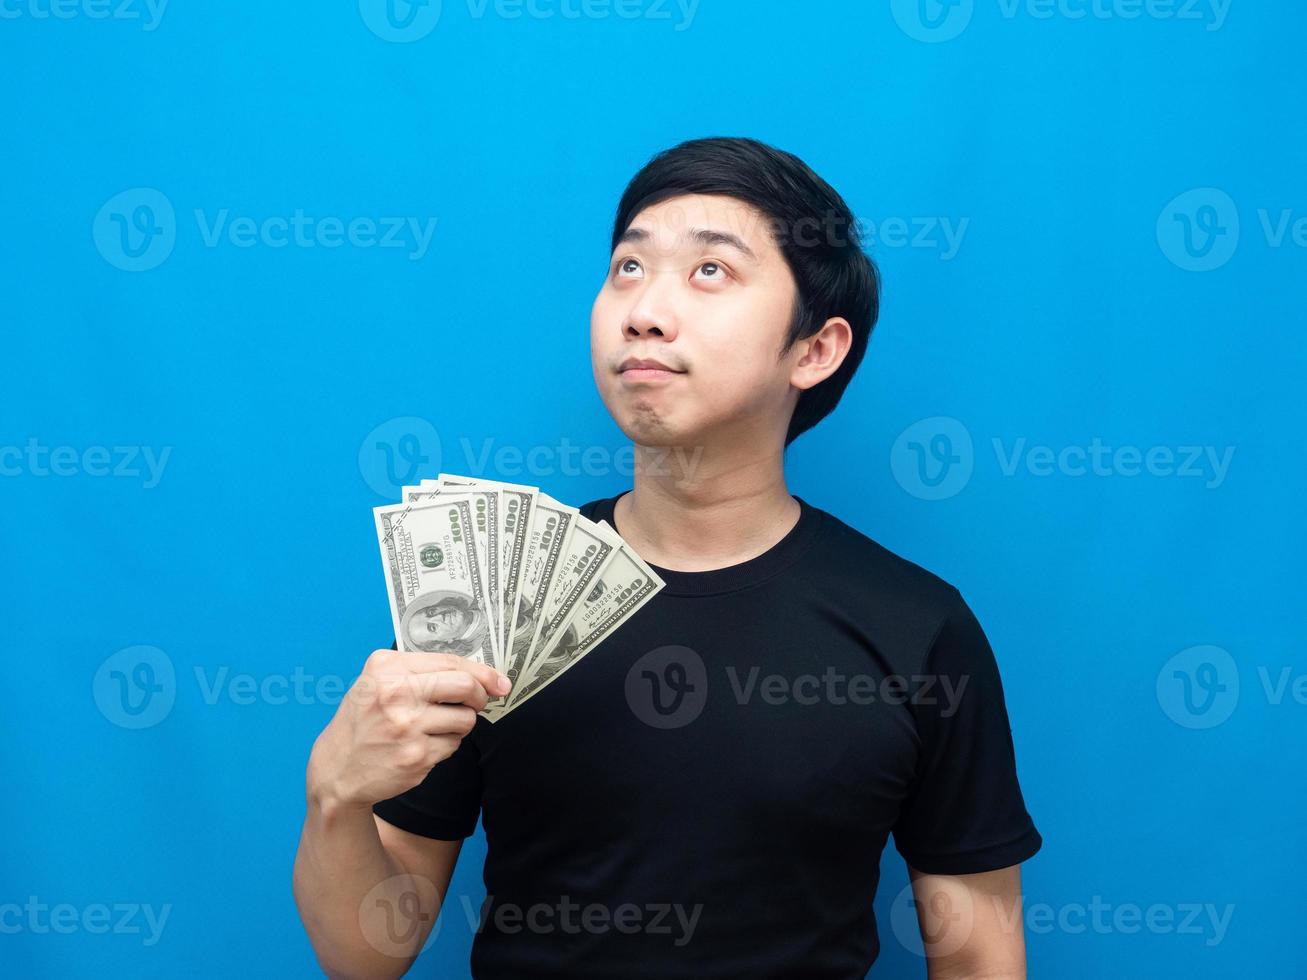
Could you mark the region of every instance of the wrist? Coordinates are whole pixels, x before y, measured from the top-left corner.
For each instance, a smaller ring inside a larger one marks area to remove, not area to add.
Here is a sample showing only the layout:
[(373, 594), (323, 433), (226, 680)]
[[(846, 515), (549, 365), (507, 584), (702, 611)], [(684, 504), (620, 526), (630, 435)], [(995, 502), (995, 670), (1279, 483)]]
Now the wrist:
[(330, 752), (324, 743), (325, 731), (311, 750), (306, 773), (306, 801), (309, 809), (329, 817), (343, 812), (358, 811), (370, 811), (370, 804), (351, 798), (334, 767), (329, 764)]

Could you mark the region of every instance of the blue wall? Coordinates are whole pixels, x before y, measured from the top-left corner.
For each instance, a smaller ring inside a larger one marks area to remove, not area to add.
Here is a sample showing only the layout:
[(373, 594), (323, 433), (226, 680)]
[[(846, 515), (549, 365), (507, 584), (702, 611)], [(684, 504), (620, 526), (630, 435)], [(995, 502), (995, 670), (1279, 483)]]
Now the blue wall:
[[(1307, 11), (1288, 0), (985, 0), (784, 5), (718, 0), (613, 4), (540, 0), (530, 7), (452, 0), (406, 13), (375, 4), (192, 4), (3, 0), (0, 34), (7, 93), (0, 104), (0, 467), (5, 662), (0, 964), (9, 976), (314, 976), (317, 970), (289, 891), (307, 752), (366, 653), (392, 639), (369, 515), (409, 463), (533, 483), (574, 504), (629, 486), (622, 438), (595, 395), (588, 360), (588, 308), (604, 274), (608, 220), (625, 181), (654, 151), (695, 135), (751, 135), (798, 153), (843, 193), (869, 230), (886, 282), (883, 317), (862, 370), (836, 413), (789, 451), (790, 489), (959, 585), (986, 627), (1003, 669), (1023, 785), (1046, 846), (1023, 870), (1032, 977), (1298, 976), (1307, 669), (1302, 642), (1304, 282), (1307, 207), (1301, 54)], [(884, 953), (873, 976), (924, 975), (902, 896), (906, 872), (891, 848), (878, 904)], [(462, 976), (472, 934), (460, 912), (447, 918), (415, 976)], [(468, 842), (454, 890), (479, 902), (481, 838)], [(157, 689), (141, 715), (123, 710), (114, 674)], [(562, 448), (600, 447), (600, 465), (580, 469)]]

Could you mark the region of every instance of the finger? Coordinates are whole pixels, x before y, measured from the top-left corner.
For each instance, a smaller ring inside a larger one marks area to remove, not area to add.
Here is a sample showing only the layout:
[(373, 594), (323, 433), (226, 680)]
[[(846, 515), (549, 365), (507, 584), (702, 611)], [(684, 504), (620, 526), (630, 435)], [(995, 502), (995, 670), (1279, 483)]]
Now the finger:
[(450, 704), (435, 704), (423, 709), (419, 716), (418, 723), (422, 732), (435, 737), (451, 735), (461, 739), (474, 728), (478, 714), (470, 706)]
[(478, 711), (484, 708), (491, 695), (477, 677), (470, 672), (462, 670), (449, 670), (436, 673), (414, 675), (413, 679), (420, 697), (433, 704), (464, 704)]
[(507, 688), (500, 689), (499, 684), (508, 682), (508, 678), (491, 666), (473, 661), (453, 653), (435, 652), (406, 653), (404, 655), (404, 663), (413, 673), (433, 673), (454, 670), (462, 670), (470, 673), (477, 678), (492, 696), (507, 693)]

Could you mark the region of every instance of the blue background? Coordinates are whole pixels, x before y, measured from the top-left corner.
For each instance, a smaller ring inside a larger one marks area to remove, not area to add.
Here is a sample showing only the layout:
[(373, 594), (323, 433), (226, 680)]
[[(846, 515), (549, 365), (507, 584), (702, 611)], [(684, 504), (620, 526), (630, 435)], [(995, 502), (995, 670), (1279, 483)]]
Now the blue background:
[[(2, 972), (15, 976), (317, 975), (289, 888), (309, 748), (336, 708), (332, 697), (242, 699), (222, 680), (353, 679), (368, 651), (392, 639), (369, 513), (417, 456), (423, 467), (536, 484), (574, 505), (630, 486), (622, 455), (582, 473), (554, 451), (565, 441), (614, 455), (625, 443), (595, 394), (588, 357), (588, 310), (604, 274), (610, 218), (625, 182), (653, 152), (697, 135), (751, 135), (803, 156), (867, 222), (934, 220), (936, 244), (872, 243), (885, 278), (883, 315), (862, 368), (837, 411), (788, 452), (790, 489), (959, 586), (986, 627), (1003, 671), (1024, 791), (1046, 845), (1023, 869), (1032, 977), (1300, 976), (1304, 704), (1274, 684), (1303, 676), (1303, 247), (1262, 228), (1306, 217), (1302, 4), (1235, 0), (1223, 18), (1124, 17), (1133, 6), (1099, 0), (1111, 17), (995, 0), (918, 10), (914, 3), (767, 4), (702, 0), (690, 20), (673, 3), (635, 17), (502, 16), (450, 0), (427, 35), (388, 40), (384, 12), (354, 5), (176, 3), (157, 20), (43, 16), (47, 0), (8, 0), (0, 26), (3, 65), (0, 440), (6, 665), (0, 903), (168, 907), (162, 933), (32, 929), (25, 912), (0, 920)], [(429, 249), (253, 243), (203, 234), (224, 209), (234, 217), (436, 218)], [(1096, 438), (1109, 448), (1234, 450), (1226, 471), (1133, 470), (1128, 458), (1084, 474), (1071, 456), (1047, 472), (1016, 447), (1089, 447)], [(877, 907), (884, 952), (872, 976), (924, 976), (922, 958), (891, 924), (907, 875), (890, 847)], [(162, 691), (154, 722), (138, 729), (114, 706), (109, 669), (131, 670), (143, 645)], [(462, 916), (449, 917), (412, 976), (463, 976), (473, 933)], [(453, 889), (479, 903), (481, 834), (466, 844)], [(475, 466), (472, 451), (545, 447), (533, 467)], [(1167, 907), (1171, 928), (1113, 926), (1113, 909)], [(149, 229), (141, 272), (115, 232), (139, 217)], [(1232, 910), (1223, 934), (1203, 915), (1178, 932), (1190, 903)], [(157, 480), (113, 447), (169, 454)], [(967, 220), (960, 247), (948, 255), (938, 223)], [(1097, 901), (1109, 907), (1101, 927), (1078, 913)], [(123, 475), (99, 475), (104, 446)]]

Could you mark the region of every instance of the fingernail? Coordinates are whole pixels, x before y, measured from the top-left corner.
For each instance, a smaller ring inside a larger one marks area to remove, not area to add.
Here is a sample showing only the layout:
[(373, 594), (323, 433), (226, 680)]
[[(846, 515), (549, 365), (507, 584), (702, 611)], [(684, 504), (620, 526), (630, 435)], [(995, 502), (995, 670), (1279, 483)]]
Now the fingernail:
[(497, 689), (500, 694), (504, 694), (508, 693), (511, 687), (511, 683), (507, 675), (499, 674), (498, 677)]

